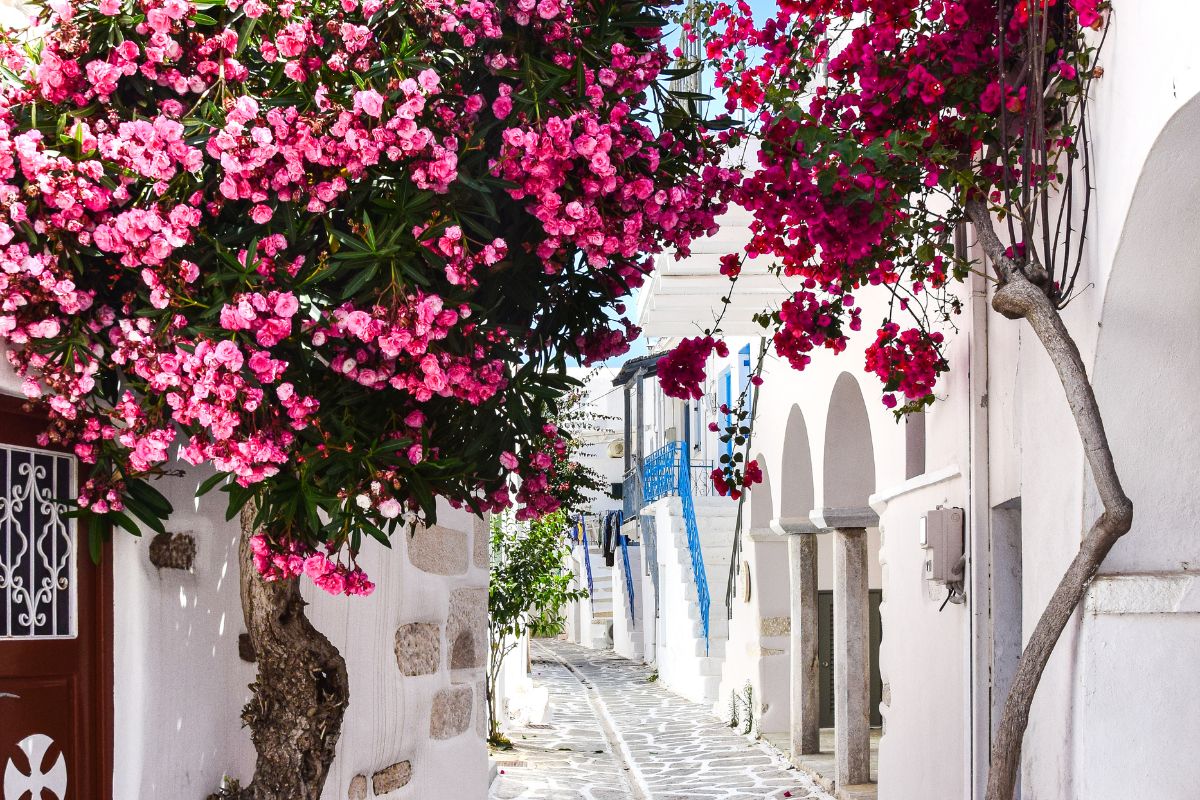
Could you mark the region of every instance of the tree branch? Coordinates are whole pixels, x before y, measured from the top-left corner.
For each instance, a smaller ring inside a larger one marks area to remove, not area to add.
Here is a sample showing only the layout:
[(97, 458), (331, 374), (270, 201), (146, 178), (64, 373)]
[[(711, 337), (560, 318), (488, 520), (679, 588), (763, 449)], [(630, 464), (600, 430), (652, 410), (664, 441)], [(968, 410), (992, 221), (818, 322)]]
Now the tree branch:
[(1104, 508), (1082, 541), (1079, 550), (1043, 612), (1019, 660), (1016, 674), (1004, 707), (992, 750), (986, 800), (1011, 800), (1016, 782), (1023, 738), (1036, 689), (1053, 650), (1101, 563), (1122, 535), (1131, 529), (1134, 507), (1121, 486), (1095, 394), (1076, 343), (1044, 289), (1031, 282), (1020, 265), (1006, 256), (983, 201), (970, 201), (967, 208), (982, 245), (1003, 281), (993, 298), (992, 307), (1008, 318), (1027, 320), (1056, 367)]

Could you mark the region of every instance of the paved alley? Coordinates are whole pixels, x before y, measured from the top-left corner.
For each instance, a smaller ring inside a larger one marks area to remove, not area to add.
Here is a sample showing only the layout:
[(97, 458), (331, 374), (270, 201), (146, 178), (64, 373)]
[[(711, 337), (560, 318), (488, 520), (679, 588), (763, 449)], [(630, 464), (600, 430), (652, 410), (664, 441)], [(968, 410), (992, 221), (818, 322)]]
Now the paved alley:
[(502, 771), (491, 786), (492, 800), (752, 800), (756, 798), (804, 798), (829, 800), (829, 796), (802, 774), (793, 769), (766, 745), (753, 742), (718, 722), (705, 707), (684, 700), (656, 682), (649, 682), (650, 670), (607, 651), (596, 651), (559, 640), (535, 640), (532, 644), (533, 682), (549, 689), (551, 710), (546, 724), (510, 730), (515, 749), (495, 755)]

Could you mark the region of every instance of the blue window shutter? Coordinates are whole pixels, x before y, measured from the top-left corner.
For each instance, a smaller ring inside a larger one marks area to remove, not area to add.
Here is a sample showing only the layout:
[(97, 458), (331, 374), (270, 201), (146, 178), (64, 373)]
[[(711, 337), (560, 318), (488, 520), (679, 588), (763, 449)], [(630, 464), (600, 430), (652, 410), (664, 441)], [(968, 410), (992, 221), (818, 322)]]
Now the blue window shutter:
[(739, 352), (739, 391), (743, 393), (747, 389), (749, 382), (751, 368), (750, 345), (746, 344)]
[[(733, 378), (731, 370), (727, 368), (722, 372), (722, 398), (721, 402), (732, 411), (733, 399)], [(723, 413), (722, 434), (728, 433), (727, 429), (733, 425), (733, 413)], [(730, 440), (724, 443), (725, 452), (732, 460), (733, 450), (733, 443), (731, 437)]]

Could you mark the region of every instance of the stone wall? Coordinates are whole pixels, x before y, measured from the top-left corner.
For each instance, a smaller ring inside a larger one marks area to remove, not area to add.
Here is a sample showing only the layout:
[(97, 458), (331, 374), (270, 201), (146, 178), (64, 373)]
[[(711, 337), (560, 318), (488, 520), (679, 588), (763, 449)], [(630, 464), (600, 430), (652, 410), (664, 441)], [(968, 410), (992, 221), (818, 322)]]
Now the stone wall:
[(439, 797), (486, 797), (487, 773), (484, 671), (487, 653), (488, 528), (482, 520), (440, 504), (438, 524), (395, 539), (391, 552), (377, 547), (365, 555), (364, 566), (377, 582), (376, 592), (364, 601), (322, 597), (319, 591), (306, 591), (313, 622), (330, 636), (346, 657), (352, 693), (339, 748), (323, 798), (358, 800), (383, 796), (397, 800)]

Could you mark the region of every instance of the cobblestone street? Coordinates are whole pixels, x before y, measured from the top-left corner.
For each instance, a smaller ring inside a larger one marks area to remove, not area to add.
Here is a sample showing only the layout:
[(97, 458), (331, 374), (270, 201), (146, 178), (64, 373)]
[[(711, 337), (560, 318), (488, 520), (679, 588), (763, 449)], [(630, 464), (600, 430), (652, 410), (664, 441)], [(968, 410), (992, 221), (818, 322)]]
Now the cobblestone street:
[(684, 700), (656, 682), (649, 682), (650, 670), (609, 652), (596, 651), (558, 640), (535, 640), (532, 645), (533, 681), (549, 689), (551, 708), (546, 725), (522, 727), (509, 732), (515, 749), (495, 755), (501, 770), (490, 791), (492, 800), (751, 800), (755, 798), (802, 798), (829, 800), (829, 796), (802, 774), (793, 769), (766, 745), (753, 742), (718, 722), (704, 707)]

